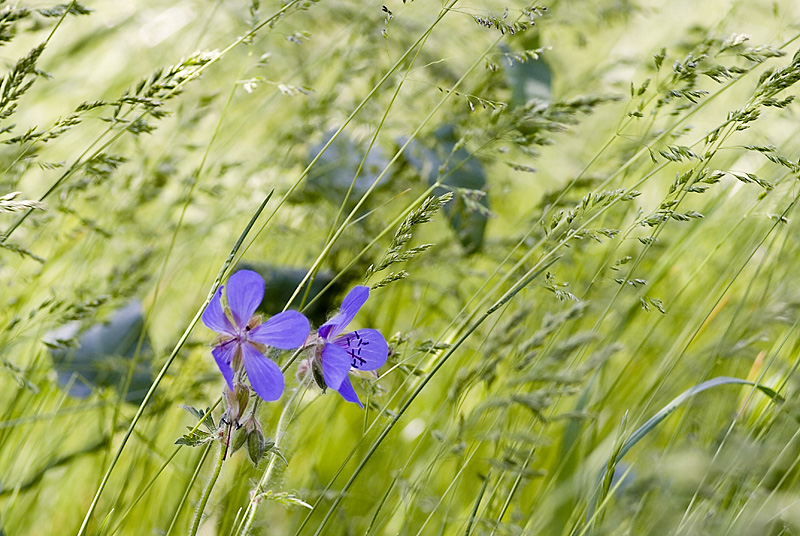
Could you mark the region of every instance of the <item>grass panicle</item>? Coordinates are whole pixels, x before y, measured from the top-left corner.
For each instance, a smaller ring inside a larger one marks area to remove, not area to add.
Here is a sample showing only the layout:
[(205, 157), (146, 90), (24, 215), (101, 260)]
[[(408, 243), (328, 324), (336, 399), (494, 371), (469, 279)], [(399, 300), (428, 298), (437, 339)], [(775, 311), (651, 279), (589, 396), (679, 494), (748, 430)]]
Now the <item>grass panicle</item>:
[[(800, 70), (800, 8), (791, 2), (675, 3), (599, 0), (590, 4), (462, 3), (318, 1), (173, 3), (0, 4), (0, 40), (6, 59), (0, 77), (0, 477), (0, 533), (21, 535), (64, 534), (488, 534), (795, 534), (800, 526), (792, 505), (800, 498), (798, 376), (798, 172), (796, 99)], [(293, 354), (263, 349), (279, 366), (286, 385), (280, 401), (252, 403), (256, 395), (228, 398), (211, 350), (222, 342), (199, 321), (214, 294), (240, 268), (260, 271), (267, 285), (257, 313), (263, 322), (286, 309), (303, 310), (315, 330), (332, 318), (355, 285), (369, 285), (370, 296), (347, 330), (378, 330), (389, 342), (386, 366), (348, 374), (363, 408), (307, 381), (315, 372), (325, 381), (314, 340)]]

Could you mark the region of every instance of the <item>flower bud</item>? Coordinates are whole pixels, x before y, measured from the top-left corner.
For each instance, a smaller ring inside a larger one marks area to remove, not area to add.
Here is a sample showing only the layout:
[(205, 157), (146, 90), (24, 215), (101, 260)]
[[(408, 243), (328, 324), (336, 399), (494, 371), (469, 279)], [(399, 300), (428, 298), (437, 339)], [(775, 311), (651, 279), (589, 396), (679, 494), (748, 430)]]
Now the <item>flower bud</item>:
[(300, 382), (304, 382), (307, 378), (312, 366), (310, 357), (300, 361), (297, 367), (296, 375), (296, 379)]
[(266, 449), (266, 440), (261, 430), (257, 429), (247, 435), (247, 448), (248, 456), (253, 464), (257, 466), (260, 461), (263, 457)]
[(245, 384), (236, 382), (234, 385), (234, 390), (232, 391), (226, 387), (225, 390), (225, 396), (228, 408), (227, 412), (229, 420), (233, 423), (238, 423), (247, 407), (250, 395), (250, 389)]
[(311, 368), (314, 380), (323, 392), (324, 393), (326, 392), (327, 388), (324, 378), (321, 362), (317, 359), (313, 359)]
[(231, 361), (230, 365), (235, 374), (239, 372), (243, 369), (242, 351), (240, 347), (237, 347), (234, 355)]
[(244, 444), (248, 436), (248, 434), (244, 427), (240, 427), (234, 431), (231, 442), (231, 453), (235, 452), (241, 448)]

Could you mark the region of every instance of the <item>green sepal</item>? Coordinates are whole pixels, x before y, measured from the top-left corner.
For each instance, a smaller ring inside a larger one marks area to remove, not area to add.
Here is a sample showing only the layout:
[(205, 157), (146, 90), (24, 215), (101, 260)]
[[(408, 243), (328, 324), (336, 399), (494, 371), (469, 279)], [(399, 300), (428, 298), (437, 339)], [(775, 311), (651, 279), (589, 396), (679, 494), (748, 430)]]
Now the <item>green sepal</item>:
[(233, 453), (240, 449), (244, 444), (248, 436), (247, 432), (244, 427), (240, 427), (234, 431), (231, 442), (231, 453)]
[(248, 456), (253, 465), (257, 466), (260, 461), (263, 457), (266, 451), (266, 441), (263, 434), (260, 430), (256, 430), (247, 435), (247, 450)]
[(319, 386), (324, 394), (327, 390), (327, 386), (324, 379), (321, 363), (317, 360), (313, 358), (311, 369), (312, 369), (312, 373), (315, 383)]

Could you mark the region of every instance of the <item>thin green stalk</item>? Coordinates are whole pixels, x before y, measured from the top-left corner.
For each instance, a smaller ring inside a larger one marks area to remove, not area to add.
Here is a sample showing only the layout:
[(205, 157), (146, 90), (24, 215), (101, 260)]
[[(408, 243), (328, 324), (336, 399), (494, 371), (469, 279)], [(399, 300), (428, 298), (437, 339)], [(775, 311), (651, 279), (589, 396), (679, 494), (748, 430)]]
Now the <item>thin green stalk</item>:
[[(425, 532), (426, 527), (447, 497), (450, 508), (456, 498), (456, 491), (461, 482), (461, 478), (467, 468), (479, 450), (479, 446), (475, 446), (464, 458), (458, 470), (446, 488), (442, 493), (438, 501), (418, 530), (415, 536), (422, 536)], [(476, 507), (478, 506), (485, 490), (485, 483), (477, 500)], [(407, 504), (407, 510), (411, 510), (412, 504)], [(447, 514), (443, 515), (445, 523), (448, 517)], [(433, 461), (429, 469), (433, 470)]]
[(474, 505), (467, 523), (467, 525), (463, 536), (468, 536), (472, 533), (472, 529), (477, 516), (480, 505), (491, 477), (491, 468), (483, 478), (483, 484), (475, 500)]
[[(255, 489), (251, 492), (251, 499), (245, 512), (242, 524), (237, 529), (236, 533), (242, 536), (249, 534), (252, 527), (257, 509), (262, 499), (262, 495), (272, 476), (277, 460), (282, 457), (272, 451), (269, 463), (258, 484)], [(277, 426), (275, 438), (275, 448), (281, 447), (289, 424), (293, 419), (300, 402), (306, 390), (305, 386), (299, 385), (294, 391), (282, 410)]]
[[(374, 454), (417, 397), (429, 382), (460, 347), (480, 326), (487, 319), (515, 296), (556, 261), (559, 257), (555, 257), (546, 262), (542, 261), (535, 266), (521, 278), (517, 285), (510, 289), (466, 329), (432, 368), (429, 374), (423, 378), (372, 444), (335, 499), (315, 532), (315, 536), (320, 535), (346, 493)], [(307, 516), (298, 531), (303, 527), (311, 516)]]
[(288, 369), (297, 359), (301, 355), (306, 348), (302, 347), (297, 349), (284, 365), (281, 366), (281, 373), (285, 373)]
[[(379, 515), (382, 509), (395, 486), (397, 482), (398, 477), (399, 476), (395, 475), (378, 503), (374, 513), (367, 528), (364, 532), (364, 536), (369, 535), (376, 523)], [(410, 462), (410, 456), (409, 459)]]
[(234, 245), (218, 274), (205, 300), (187, 327), (151, 385), (132, 420), (115, 454), (100, 483), (78, 532), (78, 536), (85, 534), (89, 522), (113, 470), (120, 458), (123, 450), (135, 427), (142, 416), (146, 407), (175, 359), (185, 343), (194, 327), (210, 302), (217, 289), (220, 285), (225, 274), (232, 263), (244, 240), (249, 233), (271, 197), (272, 192), (270, 192), (256, 211)]
[[(318, 268), (348, 224), (358, 212), (361, 207), (371, 193), (393, 165), (397, 162), (406, 149), (419, 134), (424, 127), (443, 106), (451, 94), (454, 94), (466, 78), (480, 63), (486, 52), (484, 52), (479, 60), (472, 64), (458, 81), (454, 85), (439, 101), (400, 148), (396, 152), (391, 160), (376, 178), (374, 182), (343, 221), (339, 228), (328, 241), (316, 259), (287, 302), (287, 306), (296, 298), (303, 286)], [(407, 51), (381, 80), (348, 118), (348, 123), (386, 79), (417, 46), (422, 47), (432, 31), (450, 10), (454, 7), (458, 0), (452, 0), (447, 6), (442, 9), (437, 17), (422, 36)], [(306, 169), (310, 168), (333, 141), (335, 137), (346, 127), (347, 121), (331, 138), (314, 161)], [(500, 41), (499, 37), (489, 48), (487, 52)], [(393, 100), (398, 95), (394, 94)], [(287, 194), (291, 193), (292, 189)]]
[(210, 140), (206, 147), (198, 167), (194, 173), (194, 179), (190, 183), (185, 202), (182, 207), (178, 221), (172, 235), (154, 287), (152, 304), (147, 310), (134, 354), (129, 366), (124, 386), (120, 391), (112, 420), (112, 434), (115, 427), (113, 423), (117, 422), (122, 405), (133, 377), (135, 367), (139, 359), (141, 350), (150, 324), (153, 311), (158, 300), (161, 286), (180, 231), (183, 227), (185, 216), (193, 198), (193, 194), (199, 182), (200, 176), (204, 169), (210, 150), (220, 131), (225, 114), (232, 101), (237, 85), (232, 88)]
[[(369, 526), (365, 532), (365, 536), (370, 533), (373, 527), (378, 522), (378, 516), (401, 475), (406, 474), (424, 444), (424, 436), (421, 436), (414, 447), (412, 451), (408, 454), (407, 459), (403, 466), (397, 471), (395, 476), (385, 492), (383, 497), (377, 506)], [(439, 445), (436, 453), (432, 456), (433, 460), (429, 464), (422, 472), (428, 480), (433, 471), (435, 462), (450, 452), (445, 443)], [(359, 449), (358, 443), (343, 461), (339, 470), (330, 481), (335, 481), (338, 477), (342, 469)], [(436, 414), (430, 418), (431, 422), (437, 422), (448, 409), (446, 405), (442, 404), (437, 410)], [(446, 436), (451, 433), (454, 424), (451, 420), (447, 428), (443, 431), (443, 435)], [(379, 419), (375, 419), (370, 427), (366, 429), (362, 435), (362, 440)], [(393, 510), (386, 516), (391, 518), (396, 510)], [(410, 500), (403, 502), (410, 508)], [(451, 502), (454, 500), (454, 494), (450, 494)], [(425, 523), (431, 520), (427, 519)], [(471, 460), (472, 456), (468, 458)]]
[[(134, 507), (152, 487), (156, 480), (163, 472), (183, 447), (182, 445), (178, 445), (139, 494), (132, 502), (123, 514), (111, 534), (115, 533), (121, 528), (122, 524)], [(193, 483), (205, 459), (205, 455), (199, 461), (195, 468), (195, 472), (185, 492), (184, 497), (176, 511), (170, 526), (174, 525), (180, 512)], [(284, 373), (300, 354), (302, 349), (298, 349), (282, 367)], [(221, 403), (222, 399), (220, 396), (210, 408), (211, 412)], [(201, 426), (204, 421), (198, 421), (190, 433), (197, 431)], [(257, 397), (254, 404), (257, 409), (260, 400)], [(169, 534), (170, 528), (167, 534)]]
[(190, 532), (190, 536), (196, 536), (198, 530), (203, 516), (204, 511), (212, 491), (220, 474), (228, 449), (231, 427), (229, 424), (227, 428), (225, 441), (220, 444), (220, 453), (213, 473), (203, 493), (195, 515), (192, 527)]
[[(115, 528), (109, 533), (112, 535), (119, 531), (124, 521), (138, 503), (152, 487), (158, 478), (170, 464), (184, 446), (182, 445), (177, 445), (171, 454), (162, 464), (145, 486), (120, 517)], [(177, 510), (175, 516), (177, 517), (185, 501), (185, 497), (189, 492), (195, 479), (196, 479), (209, 451), (207, 450), (205, 455), (199, 460), (195, 468), (195, 472), (189, 483), (185, 492), (185, 496)], [(204, 421), (200, 419), (190, 431), (190, 434), (196, 432), (203, 425)], [(212, 412), (223, 402), (220, 396), (211, 407), (209, 411)], [(174, 518), (172, 523), (174, 523), (176, 518)]]
[[(172, 235), (160, 272), (155, 285), (153, 304), (157, 301), (160, 286), (167, 268), (167, 262), (170, 257), (176, 243), (178, 232), (182, 227), (184, 219), (192, 198), (192, 194), (195, 190), (211, 149), (220, 132), (223, 120), (232, 101), (238, 84), (235, 83), (231, 89), (213, 133), (203, 153), (200, 164), (194, 173), (195, 179), (191, 182), (185, 203), (184, 202), (176, 228)], [(148, 309), (144, 322), (144, 327), (138, 341), (136, 350), (130, 366), (125, 385), (119, 398), (118, 405), (123, 399), (132, 378), (133, 369), (140, 352), (144, 339), (145, 334), (150, 323), (153, 306)], [(175, 456), (180, 448), (180, 445), (173, 453), (171, 459)], [(198, 464), (198, 469), (205, 459), (204, 457)], [(113, 423), (117, 418), (117, 413), (115, 413)], [(164, 469), (163, 465), (156, 476)], [(218, 399), (217, 404), (222, 400)]]
[(211, 445), (209, 445), (203, 453), (197, 465), (189, 483), (186, 487), (185, 491), (175, 510), (175, 513), (165, 534), (165, 536), (169, 536), (176, 524), (182, 510), (188, 498), (194, 483), (197, 479), (203, 465), (211, 450)]

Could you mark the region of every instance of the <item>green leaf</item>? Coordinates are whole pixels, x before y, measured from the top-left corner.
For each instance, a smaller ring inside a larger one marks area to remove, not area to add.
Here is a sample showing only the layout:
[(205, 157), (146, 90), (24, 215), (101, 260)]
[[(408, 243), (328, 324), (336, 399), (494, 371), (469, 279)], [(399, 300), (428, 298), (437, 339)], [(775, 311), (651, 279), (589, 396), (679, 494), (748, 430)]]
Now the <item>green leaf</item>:
[(200, 431), (197, 426), (187, 427), (191, 431), (177, 440), (174, 444), (196, 447), (214, 440), (217, 432), (211, 412), (209, 407), (205, 411), (186, 405), (179, 406), (188, 412), (206, 427), (207, 431)]
[(177, 445), (182, 445), (192, 447), (199, 446), (214, 440), (215, 434), (198, 430), (191, 431), (191, 427), (186, 427), (190, 429), (189, 433), (184, 435), (174, 442)]
[(187, 411), (203, 424), (209, 432), (214, 433), (216, 432), (216, 426), (214, 422), (213, 417), (210, 412), (210, 408), (206, 408), (205, 411), (186, 405), (180, 405), (180, 407)]
[(288, 466), (288, 461), (279, 449), (275, 444), (274, 441), (268, 440), (265, 446), (265, 451), (270, 452), (281, 459), (284, 463), (284, 464)]
[(594, 493), (587, 509), (586, 520), (591, 523), (595, 515), (597, 505), (604, 497), (607, 490), (602, 487), (611, 483), (609, 475), (613, 475), (614, 469), (624, 456), (642, 439), (668, 416), (687, 400), (696, 394), (717, 386), (733, 384), (753, 386), (768, 396), (774, 401), (780, 403), (785, 400), (777, 392), (770, 388), (751, 381), (730, 377), (717, 377), (692, 387), (680, 394), (636, 430), (630, 436), (609, 459), (599, 474)]
[(261, 499), (271, 500), (287, 506), (301, 506), (310, 510), (314, 508), (309, 504), (290, 493), (286, 492), (278, 492), (268, 491), (260, 495)]

